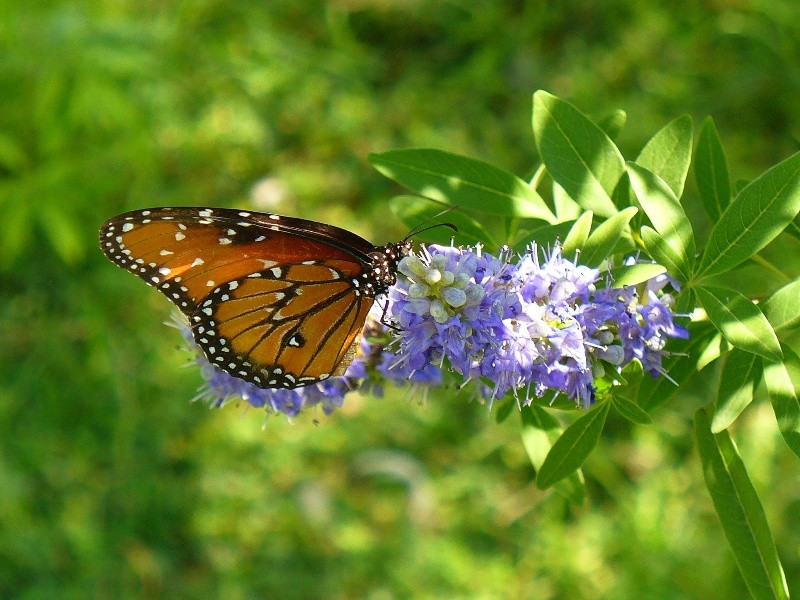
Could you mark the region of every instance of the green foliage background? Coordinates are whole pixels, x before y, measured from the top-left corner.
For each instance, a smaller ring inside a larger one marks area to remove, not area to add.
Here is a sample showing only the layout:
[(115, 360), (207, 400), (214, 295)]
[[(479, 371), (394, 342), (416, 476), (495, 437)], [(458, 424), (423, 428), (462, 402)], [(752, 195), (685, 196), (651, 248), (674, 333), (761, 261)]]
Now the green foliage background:
[[(400, 191), (367, 165), (367, 153), (405, 146), (430, 146), (474, 156), (528, 177), (536, 160), (530, 125), (531, 93), (545, 88), (599, 118), (621, 107), (629, 116), (618, 143), (632, 157), (658, 128), (680, 113), (714, 116), (734, 172), (751, 177), (797, 150), (800, 124), (800, 6), (787, 0), (722, 3), (570, 0), (566, 2), (294, 1), (58, 2), (10, 0), (0, 21), (0, 597), (43, 598), (85, 597), (482, 598), (730, 598), (747, 594), (704, 487), (689, 422), (710, 381), (702, 376), (646, 428), (614, 421), (587, 465), (591, 501), (582, 508), (535, 489), (515, 418), (497, 426), (486, 408), (453, 395), (425, 398), (392, 391), (383, 399), (355, 398), (332, 417), (310, 414), (293, 423), (231, 406), (217, 412), (189, 402), (201, 380), (196, 370), (185, 368), (177, 334), (162, 325), (170, 310), (165, 300), (106, 261), (95, 245), (101, 221), (123, 210), (154, 205), (242, 206), (333, 222), (381, 243), (405, 234), (398, 222), (387, 218), (386, 199)], [(733, 433), (763, 501), (792, 590), (800, 594), (798, 466), (782, 446), (767, 404), (750, 406)], [(748, 294), (758, 293), (758, 279), (737, 283)]]

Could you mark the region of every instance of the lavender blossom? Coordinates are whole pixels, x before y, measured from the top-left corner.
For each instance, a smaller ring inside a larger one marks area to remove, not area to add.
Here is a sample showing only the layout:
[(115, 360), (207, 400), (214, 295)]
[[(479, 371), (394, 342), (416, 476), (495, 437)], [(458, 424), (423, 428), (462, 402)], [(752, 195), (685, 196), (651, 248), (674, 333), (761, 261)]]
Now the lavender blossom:
[[(479, 397), (490, 403), (510, 393), (522, 404), (530, 404), (535, 398), (565, 396), (585, 407), (596, 401), (597, 379), (636, 360), (653, 376), (664, 375), (661, 363), (668, 338), (688, 338), (688, 330), (675, 324), (671, 310), (675, 302), (667, 287), (679, 291), (678, 283), (663, 274), (637, 287), (615, 288), (600, 284), (601, 272), (563, 257), (559, 245), (543, 253), (535, 246), (518, 258), (505, 249), (496, 257), (482, 252), (482, 248), (466, 249), (433, 245), (403, 259), (398, 265), (399, 281), (390, 289), (385, 307), (378, 301), (369, 316), (356, 358), (343, 376), (298, 389), (260, 389), (219, 370), (199, 353), (197, 359), (207, 384), (200, 395), (216, 407), (233, 397), (243, 398), (248, 404), (292, 417), (311, 406), (320, 406), (327, 414), (342, 404), (346, 394), (355, 390), (381, 397), (387, 383), (427, 388), (442, 384), (445, 372), (452, 372), (464, 382), (474, 382)], [(192, 342), (188, 326), (183, 326), (184, 337)], [(382, 322), (385, 315), (392, 323), (391, 328)]]

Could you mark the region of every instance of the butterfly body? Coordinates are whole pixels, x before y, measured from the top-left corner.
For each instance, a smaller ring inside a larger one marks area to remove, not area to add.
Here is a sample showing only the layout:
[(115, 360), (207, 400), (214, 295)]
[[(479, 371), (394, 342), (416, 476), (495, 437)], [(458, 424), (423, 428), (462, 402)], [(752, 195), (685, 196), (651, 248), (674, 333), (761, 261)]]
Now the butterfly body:
[(346, 230), (317, 222), (271, 214), (231, 209), (181, 207), (137, 210), (114, 217), (105, 223), (100, 233), (100, 247), (112, 262), (130, 271), (164, 294), (189, 318), (195, 340), (211, 363), (232, 375), (263, 388), (293, 388), (311, 384), (342, 373), (353, 357), (356, 340), (376, 296), (385, 292), (396, 280), (397, 262), (411, 250), (409, 241), (378, 247)]

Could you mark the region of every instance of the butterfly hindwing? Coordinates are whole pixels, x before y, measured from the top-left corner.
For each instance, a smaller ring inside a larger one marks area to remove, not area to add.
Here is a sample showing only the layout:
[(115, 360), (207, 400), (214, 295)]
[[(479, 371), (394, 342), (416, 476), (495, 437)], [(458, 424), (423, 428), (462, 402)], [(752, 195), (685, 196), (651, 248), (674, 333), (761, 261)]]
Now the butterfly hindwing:
[(211, 362), (233, 375), (262, 387), (296, 387), (320, 381), (338, 373), (339, 369), (362, 327), (373, 301), (371, 297), (360, 295), (350, 279), (342, 277), (336, 261), (309, 261), (300, 264), (280, 265), (228, 283), (213, 290), (191, 317), (195, 339)]

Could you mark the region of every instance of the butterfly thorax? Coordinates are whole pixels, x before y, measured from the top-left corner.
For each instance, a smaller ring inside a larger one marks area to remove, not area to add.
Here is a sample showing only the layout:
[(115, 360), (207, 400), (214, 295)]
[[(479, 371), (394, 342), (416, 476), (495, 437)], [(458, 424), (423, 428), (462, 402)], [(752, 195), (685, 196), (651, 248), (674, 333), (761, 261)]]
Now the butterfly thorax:
[(397, 243), (391, 243), (379, 248), (368, 254), (371, 262), (371, 269), (365, 271), (362, 275), (363, 283), (356, 281), (354, 283), (364, 295), (371, 297), (386, 293), (390, 287), (396, 283), (397, 266), (400, 260), (410, 254), (412, 246), (411, 241), (402, 241)]

